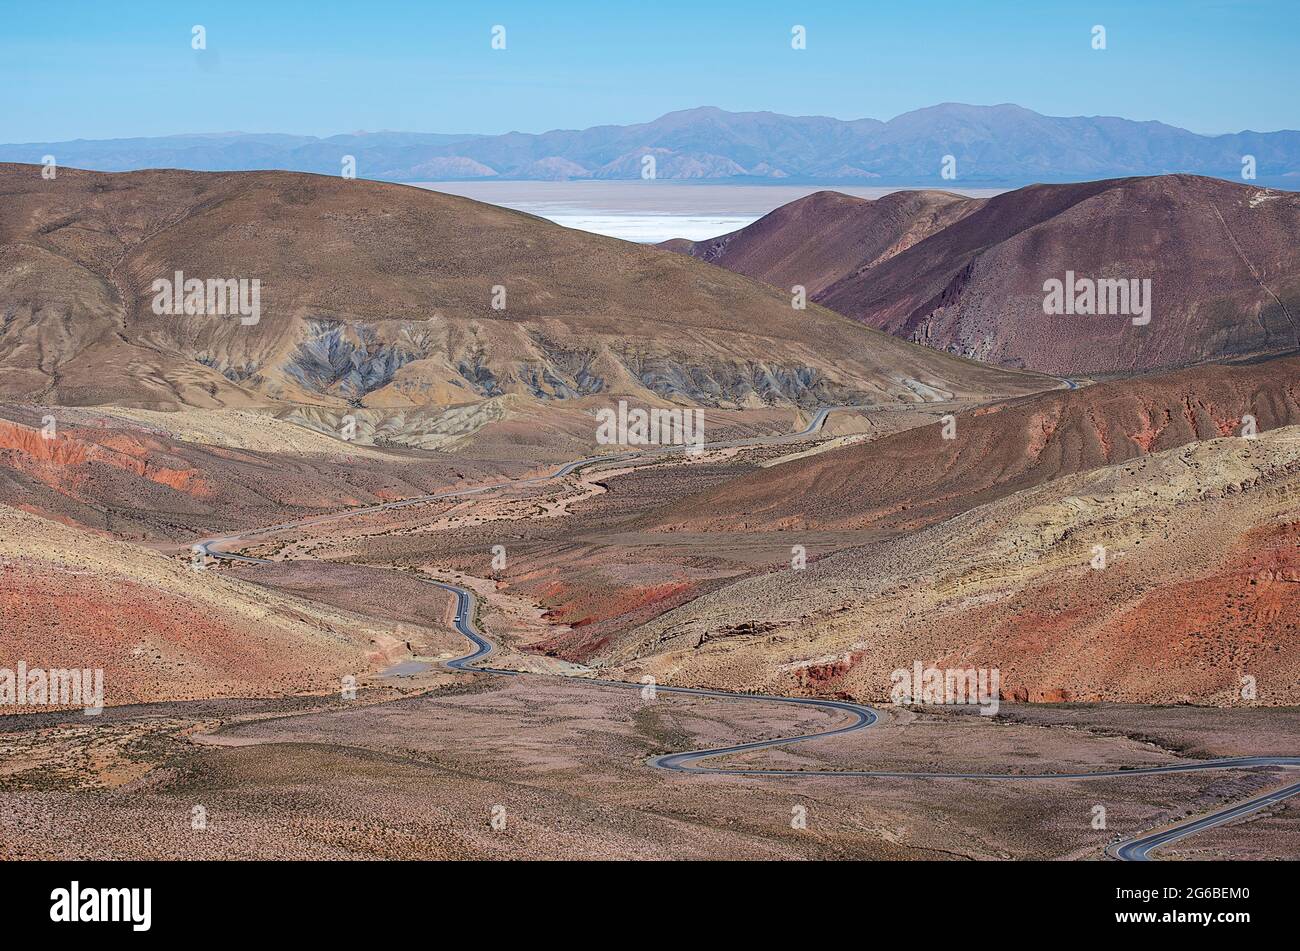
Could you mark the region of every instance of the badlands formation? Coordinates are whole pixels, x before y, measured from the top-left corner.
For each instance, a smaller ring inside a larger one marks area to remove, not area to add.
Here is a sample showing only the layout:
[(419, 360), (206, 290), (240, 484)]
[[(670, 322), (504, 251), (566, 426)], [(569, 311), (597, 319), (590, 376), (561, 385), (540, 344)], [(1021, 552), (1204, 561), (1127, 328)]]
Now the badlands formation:
[[(1300, 652), (1300, 357), (1295, 356), (1296, 196), (1183, 176), (1032, 187), (983, 201), (921, 191), (866, 202), (822, 192), (719, 240), (643, 248), (425, 189), (291, 173), (85, 172), (1, 165), (0, 183), (0, 652), (34, 666), (103, 668), (107, 710), (93, 722), (76, 710), (13, 708), (0, 717), (0, 857), (152, 857), (1098, 857), (1110, 839), (1071, 817), (1104, 796), (1123, 835), (1277, 786), (1270, 770), (1082, 784), (968, 784), (935, 797), (880, 782), (838, 784), (818, 837), (790, 833), (791, 798), (822, 803), (836, 779), (795, 777), (786, 785), (669, 774), (646, 763), (667, 753), (835, 727), (833, 709), (668, 694), (653, 704), (593, 678), (879, 703), (871, 736), (737, 754), (730, 764), (824, 770), (1035, 770), (1172, 764), (1192, 757), (1293, 754)], [(1100, 248), (1157, 283), (1153, 323), (1042, 314), (1042, 281), (1070, 269), (1107, 276)], [(888, 704), (891, 673), (917, 663), (1001, 670), (1000, 716)], [(596, 413), (619, 403), (704, 412), (706, 447), (700, 454), (600, 445)], [(156, 313), (152, 287), (177, 273), (261, 282), (257, 319)], [(1229, 836), (1214, 832), (1169, 850), (1182, 856), (1295, 852), (1283, 805)], [(450, 596), (433, 581), (474, 592), (473, 624), (497, 645), (493, 662), (535, 675), (506, 679), (442, 666), (467, 651)], [(499, 837), (465, 806), (505, 802), (519, 820)], [(219, 832), (198, 837), (186, 824), (194, 801), (207, 802)], [(211, 538), (254, 561), (212, 561), (191, 546)], [(805, 285), (810, 303), (792, 307), (791, 285)]]

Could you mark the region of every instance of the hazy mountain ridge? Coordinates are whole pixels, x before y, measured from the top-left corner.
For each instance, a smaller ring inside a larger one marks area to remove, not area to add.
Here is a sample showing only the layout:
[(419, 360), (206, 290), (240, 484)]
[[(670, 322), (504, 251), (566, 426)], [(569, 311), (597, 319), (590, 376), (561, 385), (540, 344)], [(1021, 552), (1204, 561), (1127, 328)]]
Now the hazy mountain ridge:
[[(948, 103), (904, 113), (888, 121), (785, 115), (768, 112), (732, 113), (711, 106), (673, 112), (647, 123), (497, 135), (386, 132), (345, 134), (322, 138), (295, 135), (230, 133), (0, 145), (0, 161), (37, 163), (50, 154), (61, 165), (111, 172), (163, 167), (216, 171), (275, 169), (340, 174), (344, 156), (354, 156), (358, 177), (402, 181), (496, 178), (516, 180), (640, 179), (644, 155), (656, 156), (656, 177), (669, 180), (924, 183), (1026, 183), (1183, 172), (1240, 179), (1244, 156), (1254, 156), (1259, 182), (1300, 181), (1300, 131), (1242, 132), (1209, 137), (1155, 121), (1140, 122), (1116, 117), (1051, 117), (1012, 104), (981, 106)], [(956, 159), (956, 179), (942, 179), (940, 172), (945, 155)]]

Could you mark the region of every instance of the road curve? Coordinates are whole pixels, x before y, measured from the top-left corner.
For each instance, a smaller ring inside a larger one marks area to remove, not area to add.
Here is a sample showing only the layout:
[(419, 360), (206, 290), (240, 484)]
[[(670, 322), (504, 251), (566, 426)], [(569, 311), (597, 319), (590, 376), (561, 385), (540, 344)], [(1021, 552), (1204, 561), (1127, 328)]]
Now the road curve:
[(1130, 861), (1145, 861), (1151, 858), (1150, 853), (1155, 848), (1204, 830), (1225, 824), (1300, 794), (1300, 782), (1200, 818), (1184, 822), (1159, 832), (1127, 840), (1107, 849), (1107, 853), (1118, 859)]
[[(708, 759), (835, 736), (866, 729), (878, 722), (879, 714), (869, 706), (844, 701), (739, 693), (655, 684), (653, 692), (811, 707), (849, 716), (846, 724), (831, 729), (722, 747), (678, 752), (652, 757), (647, 763), (654, 768), (686, 773), (735, 776), (873, 778), (916, 780), (1066, 781), (1225, 770), (1269, 766), (1300, 769), (1300, 757), (1260, 756), (1227, 758), (1157, 766), (1069, 773), (990, 773), (857, 770), (810, 770), (696, 765)], [(270, 564), (265, 560), (216, 548), (287, 529), (422, 503), (555, 480), (588, 465), (650, 456), (687, 447), (670, 447), (593, 457), (570, 462), (550, 474), (413, 498), (281, 523), (256, 530), (200, 540), (192, 549), (204, 557), (255, 564)], [(1300, 781), (1284, 788), (1144, 836), (1131, 838), (1106, 847), (1107, 855), (1122, 860), (1149, 861), (1153, 849), (1204, 830), (1224, 824), (1300, 794)], [(445, 662), (446, 668), (502, 676), (551, 676), (591, 685), (640, 690), (648, 689), (644, 684), (553, 674), (534, 674), (477, 664), (495, 650), (492, 642), (473, 626), (475, 596), (467, 589), (442, 581), (424, 579), (430, 584), (456, 596), (454, 626), (474, 647), (469, 653)], [(819, 431), (832, 411), (870, 408), (869, 406), (821, 408), (804, 430), (779, 440), (803, 439)], [(733, 443), (713, 443), (714, 447), (751, 444), (756, 440), (740, 440)]]
[[(870, 727), (879, 720), (877, 712), (868, 706), (841, 701), (726, 692), (706, 689), (655, 685), (655, 692), (799, 705), (848, 714), (851, 719), (846, 725), (823, 731), (721, 747), (665, 754), (649, 759), (649, 765), (661, 769), (698, 774), (779, 777), (879, 778), (917, 780), (1057, 781), (1104, 779), (1175, 773), (1187, 773), (1270, 766), (1300, 768), (1300, 757), (1254, 756), (1195, 761), (1187, 763), (1082, 772), (1036, 773), (921, 772), (868, 770), (809, 770), (706, 766), (694, 765), (703, 760), (849, 733)], [(1148, 860), (1154, 848), (1252, 813), (1300, 793), (1300, 782), (1285, 788), (1180, 824), (1155, 834), (1123, 841), (1107, 848), (1107, 854), (1122, 860)], [(470, 653), (446, 662), (447, 668), (508, 676), (565, 676), (522, 672), (474, 665), (493, 651), (493, 644), (472, 625), (475, 600), (471, 592), (456, 585), (430, 580), (430, 584), (456, 595), (455, 628), (475, 645)], [(642, 690), (644, 685), (621, 681), (565, 677), (586, 684)]]
[[(199, 540), (190, 549), (197, 555), (256, 564), (262, 560), (215, 550), (214, 546), (243, 542), (280, 531), (330, 522), (383, 511), (499, 490), (548, 482), (563, 478), (582, 468), (594, 465), (644, 459), (652, 460), (691, 450), (689, 445), (672, 445), (588, 457), (567, 463), (551, 473), (410, 498), (278, 523), (261, 528)], [(750, 438), (710, 443), (704, 448), (726, 448), (765, 444), (779, 444), (798, 441), (811, 437), (821, 430), (830, 413), (840, 411), (879, 409), (878, 403), (822, 407), (804, 429), (786, 436)]]

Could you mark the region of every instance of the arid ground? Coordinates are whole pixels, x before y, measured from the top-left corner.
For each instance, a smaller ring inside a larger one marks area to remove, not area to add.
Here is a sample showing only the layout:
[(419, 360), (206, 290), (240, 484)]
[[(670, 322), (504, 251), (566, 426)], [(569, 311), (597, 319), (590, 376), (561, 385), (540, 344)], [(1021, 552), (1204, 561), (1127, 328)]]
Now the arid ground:
[[(985, 199), (918, 191), (871, 201), (820, 193), (782, 207), (744, 232), (663, 249), (629, 244), (427, 189), (298, 173), (62, 172), (53, 184), (31, 166), (0, 167), (0, 858), (1104, 858), (1129, 841), (1293, 784), (1300, 757), (1300, 344), (1294, 322), (1296, 196), (1184, 175), (1026, 188)], [(1042, 321), (1042, 275), (1104, 243), (1117, 220), (1121, 242), (1172, 288), (1159, 324)], [(1159, 847), (1158, 858), (1294, 858), (1300, 843), (1294, 797)], [(178, 271), (267, 281), (257, 320), (158, 311), (150, 285)], [(600, 436), (599, 415), (627, 405), (700, 420), (703, 448)], [(997, 675), (985, 715), (952, 697), (897, 696), (898, 674), (920, 668)], [(104, 711), (13, 690), (18, 670), (102, 670)], [(656, 758), (839, 730), (836, 736), (730, 751), (688, 771)], [(1182, 251), (1213, 223), (1240, 243), (1191, 265)], [(1203, 771), (1071, 776), (1244, 757), (1267, 758)], [(1215, 268), (1231, 277), (1207, 305), (1202, 281)], [(844, 775), (877, 771), (953, 777)]]
[[(109, 564), (127, 585), (150, 585), (149, 597), (127, 593), (106, 625), (131, 642), (133, 662), (109, 668), (112, 706), (100, 715), (34, 712), (0, 718), (0, 854), (5, 858), (1102, 858), (1107, 844), (1282, 785), (1287, 771), (1273, 768), (1109, 779), (982, 783), (978, 780), (683, 776), (650, 768), (656, 754), (808, 732), (835, 726), (836, 714), (761, 702), (663, 694), (647, 700), (638, 688), (647, 671), (661, 682), (810, 696), (845, 696), (877, 703), (881, 723), (844, 737), (735, 756), (719, 763), (799, 769), (1060, 773), (1245, 755), (1289, 755), (1298, 726), (1295, 706), (1181, 704), (1157, 678), (1124, 688), (1165, 704), (1065, 702), (1055, 684), (1078, 683), (1077, 670), (1053, 671), (1040, 647), (1017, 689), (1057, 704), (1005, 702), (996, 717), (888, 703), (888, 670), (912, 656), (943, 656), (971, 645), (951, 640), (948, 599), (918, 592), (909, 600), (912, 622), (889, 641), (889, 605), (860, 607), (847, 578), (829, 584), (815, 575), (886, 541), (927, 537), (882, 526), (771, 532), (656, 531), (647, 512), (680, 511), (684, 501), (810, 449), (785, 445), (713, 450), (700, 458), (604, 465), (566, 479), (284, 529), (238, 549), (270, 564), (216, 564), (193, 572), (187, 545), (159, 542), (145, 549), (13, 510), (0, 556), (9, 579), (27, 577), (25, 601), (10, 586), (8, 606), (51, 631), (80, 623), (36, 608), (56, 584), (71, 605), (74, 592), (110, 584)], [(1258, 493), (1260, 518), (1279, 505), (1294, 518), (1294, 429), (1248, 445), (1247, 461), (1277, 463), (1241, 497), (1146, 502), (1127, 530), (1154, 541), (1167, 506), (1193, 524)], [(1162, 858), (1249, 858), (1292, 855), (1300, 847), (1293, 800), (1162, 850)], [(725, 612), (738, 586), (795, 578), (787, 568), (792, 544), (806, 545), (811, 564), (798, 578), (776, 587), (784, 611), (798, 602), (805, 575), (820, 589), (844, 594), (828, 616), (785, 617), (765, 597), (744, 597), (746, 623), (708, 623), (697, 641), (655, 643), (675, 613)], [(1045, 557), (1047, 542), (1026, 568), (1003, 556), (970, 580), (988, 624), (1009, 624), (1036, 585), (1065, 585), (1079, 569)], [(481, 597), (478, 623), (501, 647), (494, 664), (534, 673), (508, 678), (442, 669), (469, 646), (450, 627), (452, 599), (420, 576), (453, 581)], [(811, 461), (845, 442), (895, 438), (843, 413)], [(1076, 475), (1015, 494), (1015, 510), (1077, 496)], [(1293, 620), (1293, 540), (1282, 543), (1277, 610)], [(159, 597), (179, 588), (187, 604), (213, 604), (161, 628)], [(992, 501), (984, 521), (1004, 535), (1017, 523)], [(1205, 465), (1221, 477), (1233, 477), (1214, 441)], [(1261, 680), (1264, 692), (1294, 684), (1294, 669)], [(1142, 473), (1131, 466), (1111, 477), (1118, 492)], [(583, 683), (594, 675), (626, 680), (631, 689)], [(340, 677), (356, 676), (356, 699), (341, 699)], [(492, 546), (506, 546), (506, 568), (492, 569)], [(1142, 657), (1111, 657), (1105, 662), (1141, 669)], [(1119, 640), (1117, 649), (1147, 650), (1142, 639)]]

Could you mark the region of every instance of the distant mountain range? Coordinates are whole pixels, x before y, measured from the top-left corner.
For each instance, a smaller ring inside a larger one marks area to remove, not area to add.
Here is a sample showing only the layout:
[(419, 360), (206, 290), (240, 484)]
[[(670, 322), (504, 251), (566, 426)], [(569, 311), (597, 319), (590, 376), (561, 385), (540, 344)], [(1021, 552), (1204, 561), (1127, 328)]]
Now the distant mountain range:
[[(268, 169), (340, 174), (345, 156), (354, 157), (357, 177), (392, 181), (641, 179), (645, 155), (655, 156), (655, 178), (672, 180), (897, 185), (1014, 185), (1181, 172), (1241, 180), (1244, 158), (1253, 157), (1257, 184), (1300, 186), (1300, 131), (1252, 132), (1206, 136), (1154, 121), (1139, 122), (1115, 117), (1048, 117), (1015, 105), (979, 106), (949, 103), (909, 112), (888, 121), (785, 116), (769, 112), (732, 113), (711, 106), (670, 113), (648, 123), (501, 135), (365, 132), (322, 138), (281, 134), (223, 133), (142, 138), (0, 145), (0, 161), (38, 163), (51, 154), (60, 165), (105, 171), (169, 168), (221, 171)], [(941, 175), (947, 156), (956, 178)]]

